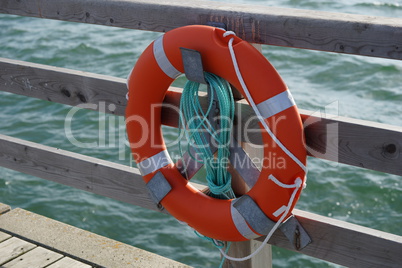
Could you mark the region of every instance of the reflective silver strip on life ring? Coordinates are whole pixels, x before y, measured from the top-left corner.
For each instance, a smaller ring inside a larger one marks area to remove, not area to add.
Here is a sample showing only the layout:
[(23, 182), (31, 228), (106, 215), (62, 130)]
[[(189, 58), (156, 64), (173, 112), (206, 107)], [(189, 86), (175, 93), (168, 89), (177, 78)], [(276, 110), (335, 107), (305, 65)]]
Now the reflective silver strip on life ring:
[(262, 117), (266, 119), (279, 113), (295, 105), (296, 105), (294, 100), (289, 90), (287, 90), (274, 96), (258, 104), (257, 103), (257, 108), (260, 113)]
[[(275, 222), (268, 218), (260, 208), (251, 197), (247, 195), (244, 195), (239, 198), (235, 199), (236, 202), (232, 201), (233, 210), (237, 210), (237, 212), (245, 223), (248, 224), (247, 228), (250, 229), (250, 227), (258, 233), (262, 235), (267, 235), (272, 228), (275, 224)], [(248, 231), (244, 229), (242, 222), (237, 219), (233, 219), (235, 223), (236, 227), (241, 234), (247, 238), (249, 238), (245, 235), (250, 235)], [(252, 238), (259, 237), (252, 231), (256, 235)], [(234, 214), (232, 211), (232, 219)]]
[(169, 164), (173, 163), (167, 150), (164, 150), (160, 152), (138, 163), (137, 164), (138, 167), (142, 176), (144, 176), (156, 171)]
[(181, 76), (181, 72), (176, 69), (171, 63), (167, 57), (165, 53), (163, 44), (163, 40), (164, 34), (154, 41), (153, 47), (153, 50), (154, 56), (158, 64), (161, 69), (165, 74), (173, 79), (176, 79), (180, 74)]
[(241, 235), (247, 239), (253, 239), (259, 237), (259, 235), (254, 232), (249, 226), (244, 218), (241, 214), (234, 206), (234, 204), (240, 199), (238, 198), (231, 201), (231, 213), (232, 219), (237, 229)]

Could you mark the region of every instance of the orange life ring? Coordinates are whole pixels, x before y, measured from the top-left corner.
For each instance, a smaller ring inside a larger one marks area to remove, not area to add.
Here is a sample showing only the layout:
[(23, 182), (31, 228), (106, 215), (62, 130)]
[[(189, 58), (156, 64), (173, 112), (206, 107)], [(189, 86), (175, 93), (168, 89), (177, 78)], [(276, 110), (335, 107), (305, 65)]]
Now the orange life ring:
[[(234, 36), (226, 36), (223, 29), (197, 25), (178, 28), (168, 32), (148, 46), (139, 58), (128, 79), (129, 99), (126, 111), (126, 126), (132, 152), (147, 185), (158, 174), (162, 174), (171, 189), (160, 201), (164, 208), (177, 219), (188, 224), (200, 233), (211, 238), (227, 241), (241, 241), (264, 235), (264, 227), (249, 222), (234, 208), (239, 200), (247, 195), (247, 204), (254, 204), (271, 220), (276, 222), (286, 210), (289, 216), (300, 195), (301, 188), (295, 192), (294, 203), (288, 204), (294, 190), (282, 187), (268, 178), (271, 174), (283, 184), (291, 184), (299, 177), (304, 183), (306, 171), (283, 151), (263, 129), (262, 134), (264, 145), (264, 157), (260, 176), (254, 187), (243, 196), (232, 200), (220, 200), (208, 196), (193, 187), (180, 173), (167, 152), (161, 130), (161, 104), (170, 85), (184, 70), (180, 51), (181, 47), (199, 51), (202, 56), (204, 70), (222, 77), (235, 87), (246, 97), (233, 67), (228, 45), (229, 38), (234, 38), (232, 45), (240, 71), (253, 99), (268, 125), (284, 146), (304, 165), (306, 164), (306, 153), (302, 122), (297, 109), (285, 84), (275, 69), (261, 53), (244, 40)], [(282, 160), (282, 165), (272, 166), (272, 156)]]

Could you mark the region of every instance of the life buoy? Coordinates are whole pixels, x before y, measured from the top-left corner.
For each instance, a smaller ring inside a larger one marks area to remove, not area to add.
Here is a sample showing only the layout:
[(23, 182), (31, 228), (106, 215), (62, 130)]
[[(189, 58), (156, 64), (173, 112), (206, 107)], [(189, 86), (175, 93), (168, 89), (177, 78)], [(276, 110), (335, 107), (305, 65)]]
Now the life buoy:
[[(126, 113), (126, 122), (127, 132), (132, 152), (145, 182), (149, 184), (157, 174), (162, 174), (171, 189), (160, 201), (164, 208), (177, 219), (186, 223), (205, 236), (225, 241), (241, 241), (251, 239), (265, 234), (269, 226), (263, 222), (264, 217), (276, 222), (281, 216), (288, 217), (299, 197), (301, 189), (287, 188), (283, 185), (293, 184), (297, 180), (304, 182), (306, 171), (303, 167), (306, 163), (306, 153), (302, 123), (296, 106), (285, 84), (278, 73), (265, 57), (247, 42), (218, 28), (197, 25), (182, 27), (169, 31), (149, 45), (139, 58), (128, 79), (129, 97)], [(180, 173), (167, 152), (161, 129), (161, 104), (170, 85), (184, 70), (180, 51), (181, 47), (199, 51), (202, 56), (204, 70), (222, 77), (240, 91), (250, 103), (232, 64), (232, 56), (228, 47), (229, 40), (235, 54), (239, 70), (263, 121), (261, 126), (264, 145), (264, 155), (260, 177), (254, 187), (241, 197), (230, 200), (215, 199), (206, 195), (193, 187)], [(262, 125), (267, 125), (278, 139), (276, 142)], [(281, 165), (272, 166), (272, 157), (281, 160)], [(291, 152), (294, 158), (289, 157), (289, 152), (285, 152), (283, 146)], [(255, 206), (249, 214), (247, 206)], [(294, 202), (289, 203), (292, 193)], [(284, 145), (278, 147), (278, 142)]]

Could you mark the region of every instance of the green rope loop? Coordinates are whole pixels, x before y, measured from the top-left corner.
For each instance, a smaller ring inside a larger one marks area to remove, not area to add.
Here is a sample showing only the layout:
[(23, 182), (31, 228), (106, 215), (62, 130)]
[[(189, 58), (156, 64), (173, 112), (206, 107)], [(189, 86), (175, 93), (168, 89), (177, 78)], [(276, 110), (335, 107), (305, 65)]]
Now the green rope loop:
[[(235, 198), (231, 185), (231, 175), (227, 170), (230, 153), (229, 148), (235, 108), (233, 96), (228, 82), (221, 78), (213, 74), (205, 72), (205, 78), (211, 90), (209, 91), (215, 96), (218, 101), (220, 115), (217, 119), (219, 123), (219, 129), (215, 129), (208, 119), (208, 115), (213, 112), (214, 96), (210, 96), (208, 106), (205, 112), (202, 108), (198, 95), (200, 84), (192, 81), (188, 81), (185, 86), (181, 98), (180, 105), (181, 115), (179, 125), (179, 138), (183, 131), (188, 142), (187, 150), (191, 158), (204, 164), (207, 174), (206, 178), (210, 190), (209, 195), (215, 198), (224, 199), (230, 199)], [(201, 160), (197, 160), (197, 158), (191, 154), (190, 147), (193, 147), (198, 155), (200, 155)], [(211, 137), (212, 146), (217, 148), (216, 158), (211, 149), (209, 137)], [(179, 142), (179, 149), (181, 153), (183, 151)]]

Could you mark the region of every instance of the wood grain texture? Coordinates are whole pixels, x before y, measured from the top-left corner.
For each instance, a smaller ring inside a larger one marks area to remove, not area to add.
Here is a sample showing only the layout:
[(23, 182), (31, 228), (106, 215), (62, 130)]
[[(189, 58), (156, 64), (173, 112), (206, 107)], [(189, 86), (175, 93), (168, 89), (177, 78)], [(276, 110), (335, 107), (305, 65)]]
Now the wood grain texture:
[(6, 267), (5, 264), (10, 261), (14, 259), (35, 248), (37, 246), (33, 244), (28, 242), (27, 242), (15, 237), (13, 237), (9, 239), (4, 241), (5, 242), (0, 243), (0, 267)]
[[(375, 230), (361, 226), (302, 211), (296, 209), (293, 212), (312, 239), (312, 243), (299, 252), (303, 254), (322, 259), (348, 267), (398, 267), (402, 262), (402, 236), (399, 236)], [(292, 247), (289, 247), (289, 242), (282, 233), (276, 232), (269, 242), (269, 243), (295, 251)], [(262, 241), (263, 237), (257, 239)]]
[(0, 242), (2, 242), (12, 237), (11, 236), (11, 235), (8, 234), (0, 231)]
[[(159, 211), (149, 196), (138, 169), (125, 166), (37, 144), (30, 142), (0, 135), (0, 165), (18, 171), (98, 194), (121, 201), (146, 208)], [(301, 253), (350, 267), (377, 267), (381, 264), (386, 265), (380, 267), (393, 267), (397, 264), (402, 262), (402, 237), (347, 223), (303, 211), (295, 210), (294, 213), (312, 238), (313, 243), (307, 246)], [(287, 249), (294, 250), (292, 245), (279, 231), (271, 238), (270, 243)], [(201, 190), (205, 186), (194, 184), (195, 187)]]
[[(79, 260), (97, 268), (104, 267), (122, 268), (145, 267), (189, 268), (189, 266), (167, 258), (127, 244), (83, 230), (78, 228), (46, 217), (18, 208), (17, 208), (0, 217), (0, 228), (26, 239), (42, 245), (52, 251), (58, 252), (63, 255), (67, 255), (72, 258)], [(74, 266), (64, 265), (63, 268), (69, 268)], [(24, 268), (34, 268), (31, 266), (24, 266)]]
[[(402, 176), (402, 127), (388, 125), (338, 116), (323, 115), (305, 110), (300, 110), (304, 125), (308, 152), (310, 156), (341, 163)], [(127, 91), (124, 79), (41, 65), (6, 59), (0, 59), (0, 90), (22, 95), (84, 108), (99, 110), (117, 115), (123, 115), (127, 102), (125, 96)], [(259, 125), (252, 109), (245, 100), (238, 100), (236, 104), (236, 119), (234, 123), (234, 134), (237, 140), (248, 143), (250, 147), (258, 147), (262, 144)], [(166, 105), (162, 113), (162, 124), (174, 127), (178, 127), (178, 110), (182, 89), (171, 87), (165, 97)], [(202, 94), (201, 99), (206, 103), (206, 95)], [(115, 107), (115, 109), (108, 109), (108, 107)]]
[(309, 155), (319, 158), (350, 165), (378, 171), (402, 176), (402, 127), (355, 119), (340, 116), (325, 118), (326, 117), (308, 116), (313, 112), (301, 111), (305, 127), (305, 132)]
[(91, 268), (91, 266), (87, 264), (83, 263), (68, 257), (65, 257), (47, 267), (48, 268), (87, 268)]
[(0, 13), (94, 24), (152, 31), (164, 32), (181, 26), (197, 24), (205, 24), (209, 22), (222, 22), (226, 24), (228, 29), (236, 32), (238, 36), (252, 43), (257, 43), (316, 50), (397, 59), (402, 59), (402, 19), (398, 18), (379, 17), (338, 13), (260, 6), (201, 1), (186, 1), (174, 0), (170, 1), (148, 0), (60, 0), (56, 1), (50, 0), (1, 0), (0, 5)]
[(50, 264), (64, 257), (60, 254), (41, 247), (37, 247), (32, 250), (7, 263), (3, 264), (2, 267), (7, 268), (41, 268), (46, 267)]
[[(272, 252), (271, 245), (265, 244), (264, 248), (256, 255), (252, 258), (248, 260), (239, 262), (228, 260), (226, 258), (223, 268), (272, 268)], [(255, 252), (257, 248), (261, 245), (261, 242), (257, 240), (248, 240), (250, 241), (232, 242), (228, 251), (228, 255), (232, 257), (242, 258), (247, 256)]]
[(77, 106), (85, 108), (119, 115), (123, 115), (127, 101), (125, 97), (127, 90), (124, 79), (80, 71), (20, 61), (0, 58), (0, 88), (4, 91), (54, 102), (73, 106)]
[[(239, 262), (231, 261), (226, 258), (223, 268), (254, 268), (258, 267), (271, 268), (272, 266), (272, 246), (266, 243), (259, 253), (251, 258), (245, 261)], [(228, 255), (234, 257), (238, 258), (242, 258), (248, 256), (257, 250), (260, 246), (262, 242), (255, 240), (248, 240), (250, 241), (232, 242), (228, 251)], [(229, 168), (229, 170), (232, 175), (232, 187), (236, 195), (239, 196), (247, 193), (250, 189), (245, 182), (242, 177), (238, 174), (234, 168)], [(249, 145), (245, 143), (241, 143), (244, 150), (249, 156), (252, 160), (253, 159), (257, 158), (261, 160), (263, 155), (261, 150), (258, 148), (247, 146)], [(263, 161), (256, 161), (261, 162)]]
[(0, 165), (4, 167), (45, 179), (57, 182), (66, 185), (128, 203), (142, 206), (149, 209), (159, 210), (149, 198), (147, 190), (138, 169), (70, 152), (6, 136), (0, 135)]

